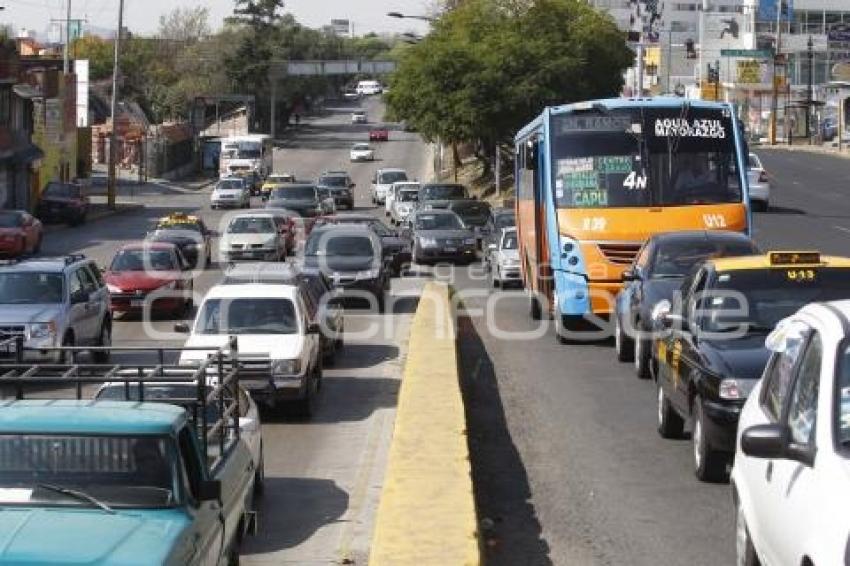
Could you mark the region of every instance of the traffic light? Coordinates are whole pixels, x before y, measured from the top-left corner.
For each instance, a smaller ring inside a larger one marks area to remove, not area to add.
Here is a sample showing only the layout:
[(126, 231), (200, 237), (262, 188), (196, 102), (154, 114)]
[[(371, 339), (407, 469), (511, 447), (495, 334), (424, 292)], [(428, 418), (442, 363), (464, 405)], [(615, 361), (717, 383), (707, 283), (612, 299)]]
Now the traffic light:
[(689, 38), (685, 41), (686, 55), (686, 59), (697, 59), (697, 53), (696, 53), (694, 40)]

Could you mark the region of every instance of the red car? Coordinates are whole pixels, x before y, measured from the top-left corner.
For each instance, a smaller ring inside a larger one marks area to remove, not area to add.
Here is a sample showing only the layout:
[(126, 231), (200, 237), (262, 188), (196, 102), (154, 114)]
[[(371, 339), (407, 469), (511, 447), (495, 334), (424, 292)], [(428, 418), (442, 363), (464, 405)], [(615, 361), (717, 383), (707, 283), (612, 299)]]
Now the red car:
[(370, 130), (369, 135), (369, 141), (388, 141), (388, 130), (385, 128), (378, 128)]
[(150, 300), (150, 311), (156, 313), (170, 313), (179, 316), (191, 310), (193, 303), (193, 282), (191, 276), (191, 267), (175, 244), (163, 242), (137, 242), (124, 245), (115, 256), (104, 278), (109, 289), (112, 310), (117, 313), (142, 311)]
[(12, 210), (1, 210), (0, 215), (0, 255), (7, 257), (18, 257), (30, 253), (37, 253), (40, 249), (43, 237), (43, 227), (41, 222), (26, 211)]

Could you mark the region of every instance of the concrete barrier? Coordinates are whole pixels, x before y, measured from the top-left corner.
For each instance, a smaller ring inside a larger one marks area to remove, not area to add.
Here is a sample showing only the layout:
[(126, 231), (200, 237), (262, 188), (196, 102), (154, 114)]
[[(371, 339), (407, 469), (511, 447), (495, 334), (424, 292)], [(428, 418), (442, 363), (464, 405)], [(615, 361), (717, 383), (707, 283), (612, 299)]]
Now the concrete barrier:
[(455, 566), (480, 564), (480, 552), (466, 431), (465, 415), (459, 381), (454, 311), (451, 306), (449, 288), (444, 284), (430, 283), (425, 287), (412, 323), (407, 359), (403, 375), (386, 477), (379, 506), (370, 554), (370, 565), (375, 566), (424, 565)]

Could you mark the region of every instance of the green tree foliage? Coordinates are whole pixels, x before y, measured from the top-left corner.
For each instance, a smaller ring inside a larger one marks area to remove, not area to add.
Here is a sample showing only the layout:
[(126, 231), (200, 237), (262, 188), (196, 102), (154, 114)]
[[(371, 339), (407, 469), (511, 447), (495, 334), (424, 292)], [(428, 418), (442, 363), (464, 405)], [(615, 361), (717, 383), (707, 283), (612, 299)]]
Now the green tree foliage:
[(97, 81), (111, 77), (113, 62), (113, 42), (102, 39), (96, 36), (87, 36), (75, 40), (72, 47), (72, 53), (75, 58), (84, 59), (88, 59), (90, 66), (90, 80)]
[(432, 32), (419, 43), (401, 51), (399, 68), (392, 80), (388, 101), (392, 115), (409, 122), (428, 138), (439, 138), (450, 143), (479, 142), (488, 157), (497, 144), (509, 142), (515, 132), (548, 105), (617, 95), (622, 86), (622, 73), (631, 63), (633, 57), (613, 21), (581, 0), (537, 0), (533, 2), (519, 2), (515, 0), (466, 0), (456, 3), (434, 24)]
[(170, 40), (189, 41), (196, 41), (210, 34), (209, 17), (209, 9), (202, 6), (176, 7), (170, 13), (160, 16), (158, 36)]

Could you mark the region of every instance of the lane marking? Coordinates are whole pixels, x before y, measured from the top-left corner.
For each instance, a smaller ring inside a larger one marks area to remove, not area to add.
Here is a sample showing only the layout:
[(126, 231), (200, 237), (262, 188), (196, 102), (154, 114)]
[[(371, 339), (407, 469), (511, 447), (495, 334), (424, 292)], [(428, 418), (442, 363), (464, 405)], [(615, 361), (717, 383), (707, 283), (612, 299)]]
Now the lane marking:
[(850, 228), (847, 228), (842, 226), (834, 225), (833, 228), (834, 228), (841, 231), (846, 233), (850, 233)]

